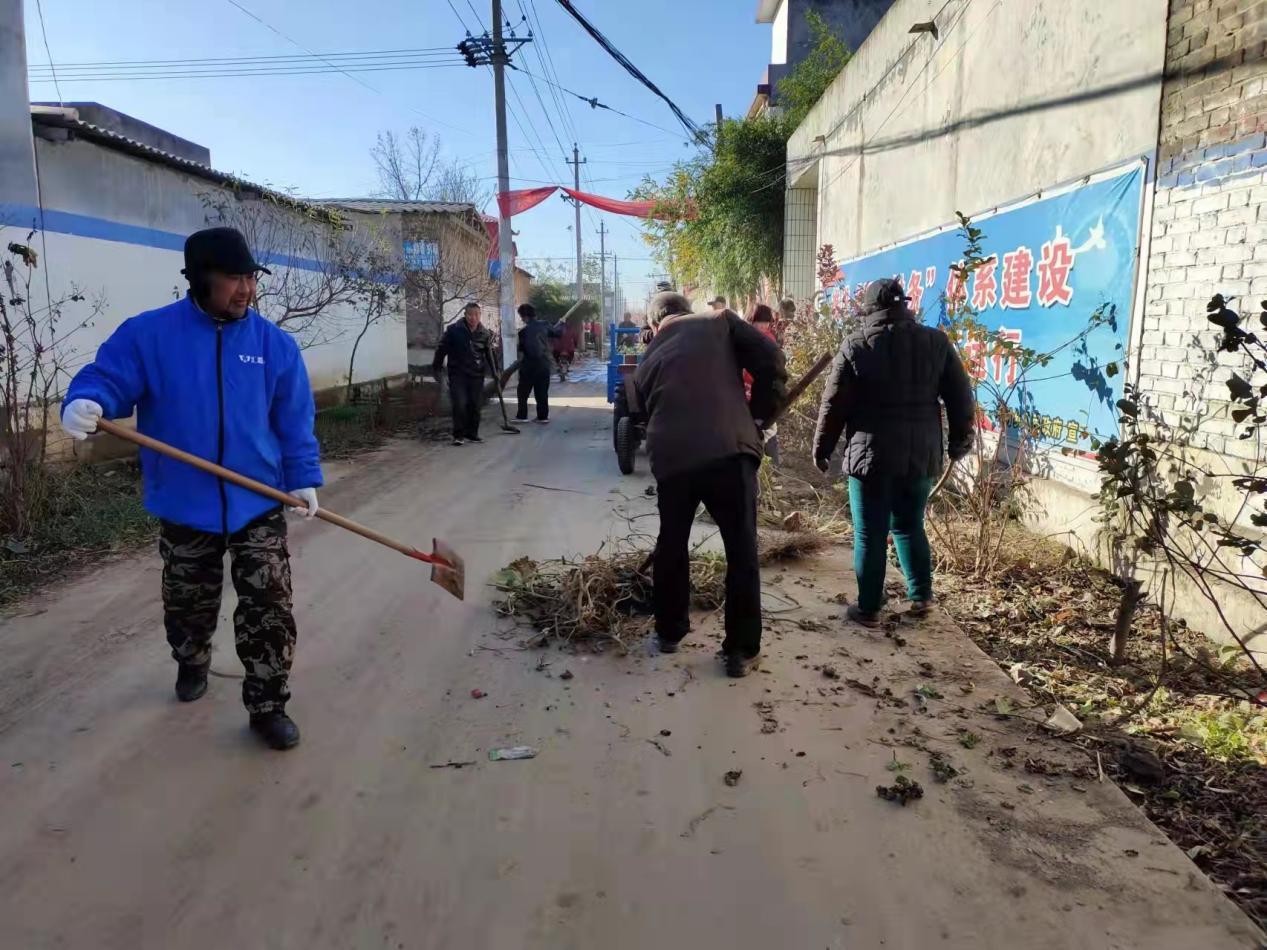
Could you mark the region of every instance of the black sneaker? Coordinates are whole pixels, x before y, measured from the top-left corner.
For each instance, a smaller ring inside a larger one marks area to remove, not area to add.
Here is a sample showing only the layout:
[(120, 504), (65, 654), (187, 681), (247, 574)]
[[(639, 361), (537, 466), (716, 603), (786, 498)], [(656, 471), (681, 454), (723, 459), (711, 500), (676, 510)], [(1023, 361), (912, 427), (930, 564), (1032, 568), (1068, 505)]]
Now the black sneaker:
[(676, 640), (667, 640), (661, 637), (657, 636), (656, 640), (659, 653), (665, 654), (673, 654), (678, 652), (680, 647), (680, 641)]
[(464, 441), (462, 438), (454, 437), (451, 443), (454, 446), (460, 446), (464, 445)]
[(536, 424), (545, 425), (549, 424), (550, 420), (547, 418), (539, 418), (535, 420)]
[(484, 442), (481, 436), (475, 435), (472, 436), (468, 436), (467, 441), (473, 443), (479, 444)]
[(519, 422), (523, 422), (525, 423), (529, 421), (528, 417), (526, 415), (522, 416), (517, 415), (513, 421)]
[(746, 657), (739, 653), (728, 653), (723, 655), (726, 675), (732, 678), (742, 678), (759, 669), (760, 659), (759, 653), (750, 657)]
[(878, 612), (875, 613), (863, 611), (855, 604), (850, 604), (846, 611), (846, 615), (847, 619), (862, 626), (873, 629), (881, 626), (880, 616)]
[(299, 744), (300, 734), (298, 727), (282, 710), (250, 715), (250, 727), (267, 745), (276, 750), (287, 750)]
[(178, 699), (182, 702), (191, 702), (197, 700), (205, 694), (208, 684), (208, 665), (196, 665), (180, 664), (178, 670), (178, 676), (175, 686), (175, 691)]

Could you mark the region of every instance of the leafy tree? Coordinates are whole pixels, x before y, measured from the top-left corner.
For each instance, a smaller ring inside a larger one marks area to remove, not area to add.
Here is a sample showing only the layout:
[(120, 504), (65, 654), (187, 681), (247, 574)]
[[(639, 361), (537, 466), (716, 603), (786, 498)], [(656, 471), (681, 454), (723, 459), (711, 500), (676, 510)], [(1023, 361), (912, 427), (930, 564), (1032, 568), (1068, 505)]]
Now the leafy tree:
[(755, 292), (763, 276), (779, 282), (782, 270), (783, 242), (784, 174), (787, 136), (783, 118), (769, 115), (747, 120), (723, 120), (717, 132), (715, 152), (677, 165), (662, 186), (648, 177), (634, 193), (639, 200), (652, 200), (667, 218), (648, 223), (647, 238), (657, 258), (679, 285), (706, 283), (737, 297)]
[(852, 53), (841, 38), (835, 34), (816, 11), (808, 10), (806, 17), (813, 39), (813, 48), (804, 60), (795, 67), (776, 87), (776, 102), (787, 122), (789, 134), (797, 128), (852, 57)]
[(733, 296), (745, 296), (756, 292), (763, 277), (778, 285), (782, 278), (784, 209), (786, 182), (786, 151), (788, 138), (850, 58), (850, 51), (816, 13), (808, 14), (815, 41), (813, 50), (778, 86), (778, 109), (744, 120), (724, 120), (716, 127), (714, 148), (676, 165), (663, 182), (647, 177), (632, 194), (635, 199), (654, 201), (663, 218), (647, 223), (645, 237), (659, 263), (667, 269), (678, 285), (708, 285)]
[[(553, 267), (548, 265), (537, 270), (529, 299), (540, 317), (550, 322), (559, 320), (576, 302), (574, 274), (572, 269)], [(598, 315), (597, 301), (588, 301), (573, 314), (577, 322)], [(585, 261), (583, 271), (586, 280), (597, 280), (597, 255), (595, 255), (592, 275), (588, 255)]]

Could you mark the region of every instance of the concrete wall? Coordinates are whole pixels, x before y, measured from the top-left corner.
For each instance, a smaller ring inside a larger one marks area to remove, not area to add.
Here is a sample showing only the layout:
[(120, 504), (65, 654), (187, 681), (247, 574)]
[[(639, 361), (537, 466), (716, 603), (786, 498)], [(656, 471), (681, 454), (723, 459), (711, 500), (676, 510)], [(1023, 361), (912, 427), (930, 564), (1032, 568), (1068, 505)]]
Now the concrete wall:
[(6, 206), (32, 207), (37, 203), (33, 150), (26, 81), (27, 62), (25, 45), (23, 0), (0, 0), (0, 210)]
[(771, 102), (777, 105), (777, 83), (809, 55), (815, 45), (807, 14), (814, 12), (843, 40), (850, 50), (858, 50), (895, 0), (784, 0), (773, 22), (772, 56), (767, 78), (771, 85)]
[[(46, 224), (41, 240), (48, 244), (41, 265), (49, 276), (54, 299), (73, 286), (105, 303), (101, 316), (71, 339), (77, 361), (89, 360), (99, 345), (127, 316), (168, 303), (188, 286), (181, 275), (183, 239), (190, 232), (217, 223), (243, 224), (231, 214), (222, 220), (221, 209), (235, 210), (246, 204), (265, 205), (257, 196), (235, 193), (206, 179), (84, 140), (52, 141), (36, 140)], [(352, 338), (362, 321), (353, 306), (332, 307), (321, 323), (320, 332), (310, 332), (300, 340), (312, 383), (316, 391), (345, 384)], [(358, 382), (406, 373), (403, 309), (393, 317), (369, 330), (358, 351), (355, 373)], [(273, 276), (262, 278), (261, 288), (307, 277), (302, 262), (296, 262), (296, 273), (288, 276), (287, 267), (272, 263)], [(324, 227), (294, 213), (280, 211), (270, 204), (267, 213), (293, 214), (298, 227), (309, 229)], [(270, 248), (258, 245), (254, 251), (267, 263)]]
[[(832, 243), (838, 260), (847, 260), (953, 221), (956, 210), (977, 216), (997, 206), (1139, 157), (1147, 162), (1140, 270), (1131, 311), (1129, 372), (1161, 419), (1173, 425), (1185, 415), (1199, 419), (1191, 460), (1216, 474), (1263, 469), (1263, 447), (1234, 438), (1224, 383), (1240, 361), (1224, 355), (1207, 375), (1198, 357), (1217, 341), (1205, 319), (1205, 304), (1214, 292), (1245, 296), (1240, 309), (1253, 310), (1267, 291), (1267, 12), (1262, 0), (1140, 0), (1108, 4), (1095, 0), (1031, 0), (988, 5), (962, 0), (898, 0), (789, 143), (788, 255), (784, 262), (790, 288), (805, 297), (812, 264), (803, 232), (811, 221), (815, 247)], [(1097, 522), (1099, 475), (1094, 461), (1049, 455), (1041, 459), (1028, 516), (1034, 528), (1117, 567), (1123, 552), (1108, 550)], [(1187, 582), (1170, 589), (1177, 613), (1217, 637), (1223, 628), (1209, 600)], [(1263, 601), (1221, 589), (1220, 606), (1237, 630), (1262, 633)], [(1233, 517), (1238, 499), (1225, 480), (1213, 479), (1204, 502)], [(911, 23), (935, 18), (941, 37), (907, 34)], [(1258, 575), (1258, 567), (1228, 558), (1228, 568)]]
[[(1151, 155), (1156, 143), (1166, 18), (1166, 0), (1138, 0), (1106, 4), (1099, 0), (1032, 0), (989, 5), (963, 0), (897, 0), (789, 142), (789, 178), (811, 174), (819, 193), (818, 243), (832, 243), (842, 260), (953, 220), (955, 211), (977, 213), (1135, 156)], [(936, 20), (941, 38), (907, 32), (914, 22)]]
[(479, 302), (485, 311), (484, 325), (495, 328), (499, 285), (488, 277), (489, 236), (482, 226), (474, 226), (461, 216), (445, 213), (405, 212), (391, 216), (401, 219), (405, 239), (436, 244), (435, 268), (427, 272), (410, 272), (406, 286), (408, 364), (424, 368), (430, 366), (444, 328), (459, 317), (466, 302)]

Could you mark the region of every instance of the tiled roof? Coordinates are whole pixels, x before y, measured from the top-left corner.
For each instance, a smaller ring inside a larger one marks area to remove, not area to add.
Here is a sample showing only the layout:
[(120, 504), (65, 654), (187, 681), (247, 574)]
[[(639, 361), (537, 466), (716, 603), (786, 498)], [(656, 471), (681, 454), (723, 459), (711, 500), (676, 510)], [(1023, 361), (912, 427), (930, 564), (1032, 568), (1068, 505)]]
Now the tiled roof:
[(319, 213), (325, 213), (322, 203), (308, 201), (253, 183), (234, 175), (218, 171), (210, 167), (170, 153), (102, 127), (77, 119), (73, 109), (33, 109), (30, 117), (35, 125), (64, 129), (81, 138), (151, 161), (171, 167), (216, 183), (238, 189), (245, 188), (263, 195), (269, 195), (287, 204), (307, 208)]
[(346, 209), (373, 213), (392, 212), (443, 213), (459, 214), (476, 213), (476, 208), (472, 203), (464, 202), (413, 201), (382, 199), (321, 199), (319, 203)]

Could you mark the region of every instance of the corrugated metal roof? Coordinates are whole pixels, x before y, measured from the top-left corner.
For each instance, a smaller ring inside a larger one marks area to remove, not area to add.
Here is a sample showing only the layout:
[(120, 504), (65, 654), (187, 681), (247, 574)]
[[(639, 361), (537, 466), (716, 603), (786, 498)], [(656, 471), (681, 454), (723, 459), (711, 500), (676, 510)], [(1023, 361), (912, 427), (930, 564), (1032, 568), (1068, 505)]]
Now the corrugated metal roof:
[(322, 199), (319, 203), (324, 205), (371, 213), (396, 212), (471, 214), (478, 213), (473, 203), (465, 202), (412, 201), (384, 199)]
[(76, 111), (70, 108), (64, 109), (33, 107), (31, 113), (32, 124), (48, 127), (64, 129), (78, 137), (151, 161), (169, 166), (204, 179), (237, 189), (245, 189), (274, 198), (282, 203), (328, 216), (329, 212), (321, 203), (306, 201), (245, 180), (238, 176), (220, 172), (208, 166), (189, 160), (135, 140), (114, 131), (78, 119)]

